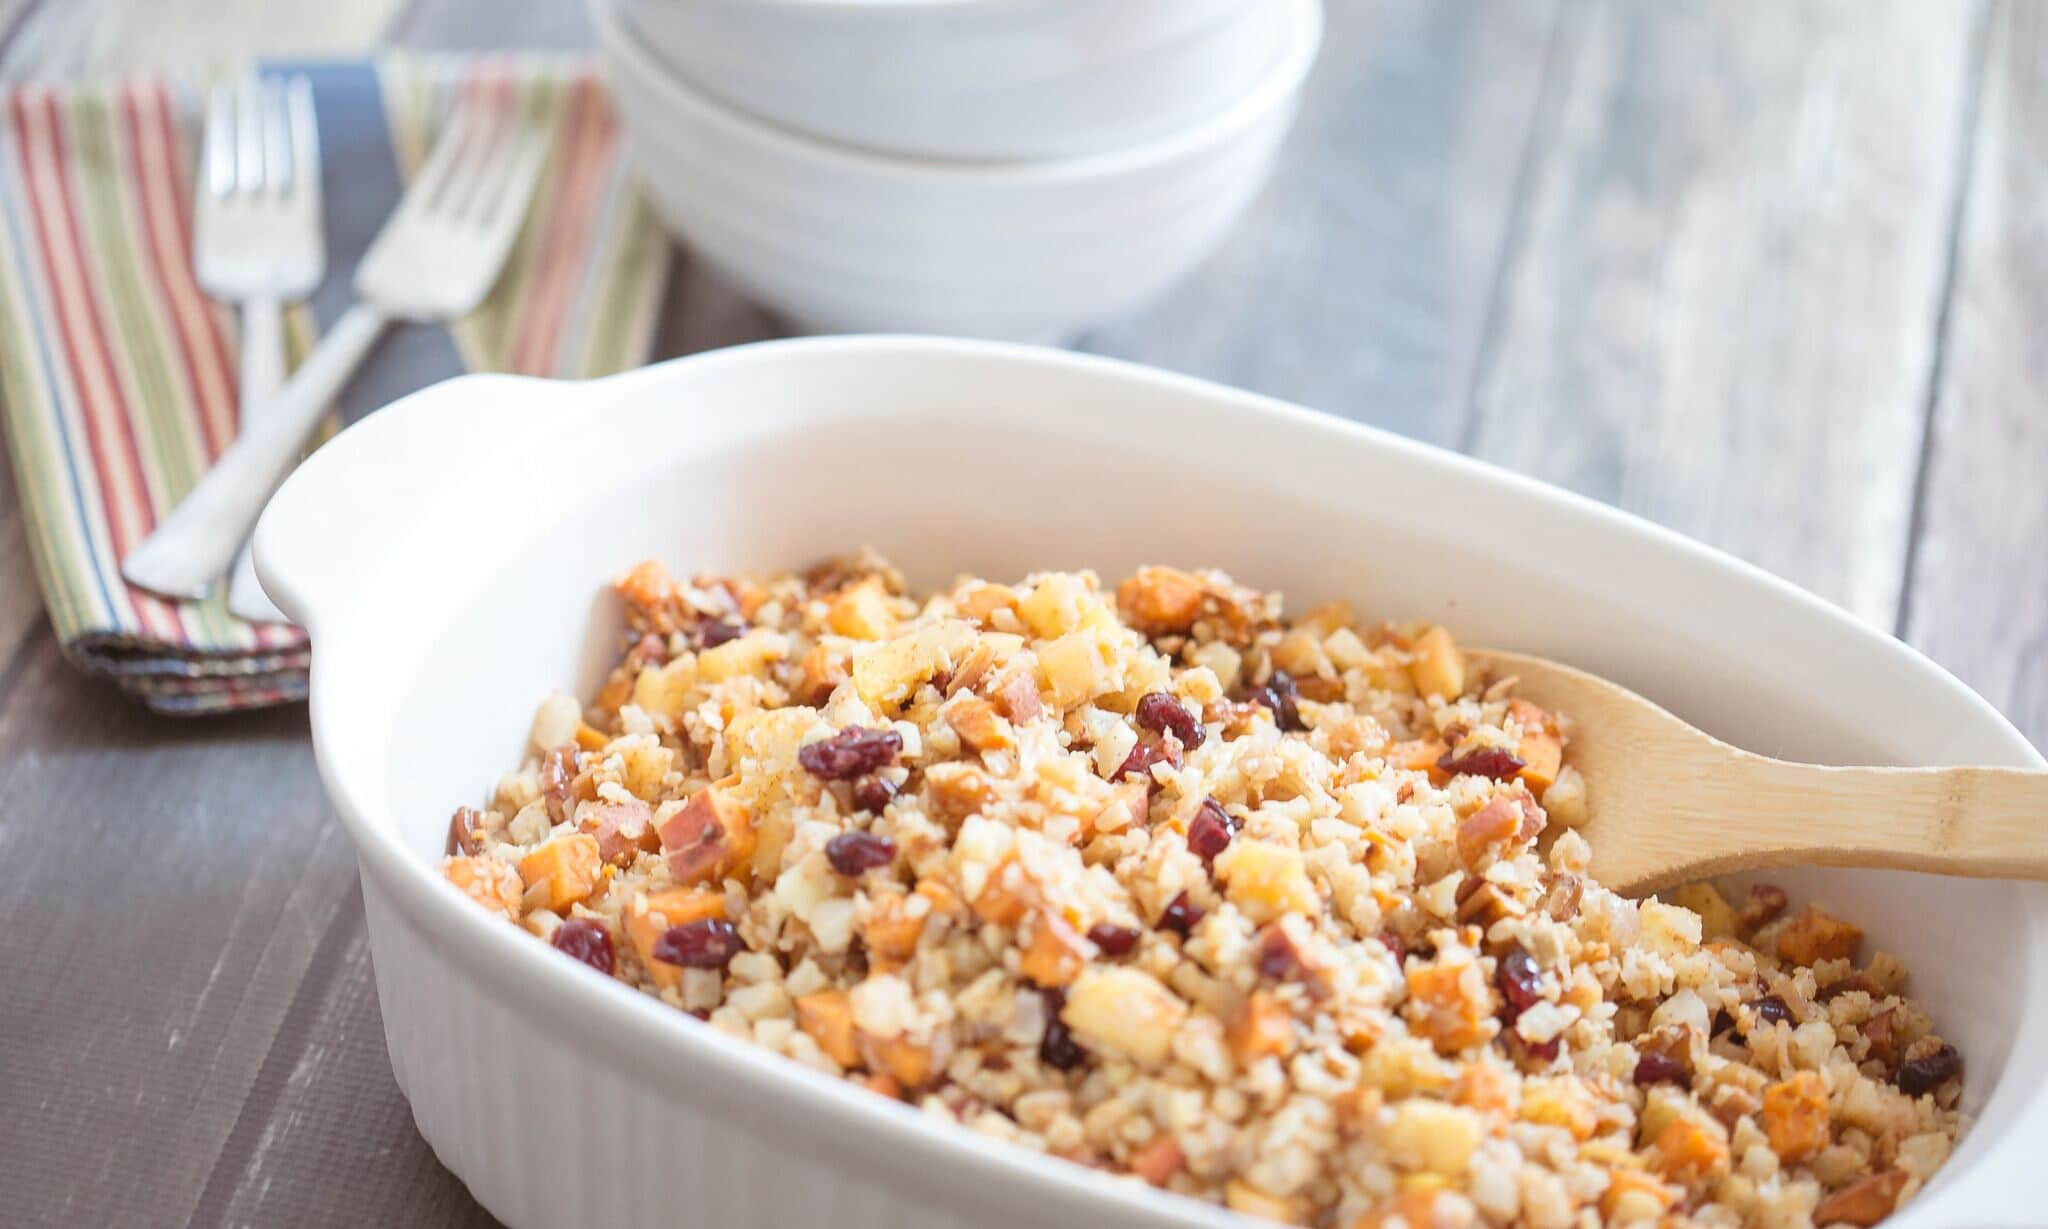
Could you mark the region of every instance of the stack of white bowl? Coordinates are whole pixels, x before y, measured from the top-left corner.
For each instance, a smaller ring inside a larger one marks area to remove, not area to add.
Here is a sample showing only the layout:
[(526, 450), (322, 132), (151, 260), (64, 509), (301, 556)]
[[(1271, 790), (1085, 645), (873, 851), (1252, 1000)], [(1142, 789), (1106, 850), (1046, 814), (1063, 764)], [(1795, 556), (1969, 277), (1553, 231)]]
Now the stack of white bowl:
[(1267, 178), (1321, 38), (1320, 0), (590, 0), (602, 62), (641, 179), (664, 222), (735, 285), (809, 330), (934, 332), (1028, 340), (1061, 340), (1152, 298), (1211, 251)]

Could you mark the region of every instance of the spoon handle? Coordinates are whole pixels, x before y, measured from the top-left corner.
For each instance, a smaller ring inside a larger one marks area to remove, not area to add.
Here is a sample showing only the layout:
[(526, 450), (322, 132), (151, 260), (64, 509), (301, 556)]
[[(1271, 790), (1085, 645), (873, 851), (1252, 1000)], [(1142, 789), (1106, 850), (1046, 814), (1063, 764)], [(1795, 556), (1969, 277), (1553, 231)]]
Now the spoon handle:
[(1988, 767), (1926, 768), (1816, 766), (1742, 755), (1725, 779), (1745, 795), (1717, 809), (1710, 830), (1687, 844), (1700, 859), (1687, 876), (1801, 865), (1884, 867), (1960, 876), (2048, 881), (2048, 772)]

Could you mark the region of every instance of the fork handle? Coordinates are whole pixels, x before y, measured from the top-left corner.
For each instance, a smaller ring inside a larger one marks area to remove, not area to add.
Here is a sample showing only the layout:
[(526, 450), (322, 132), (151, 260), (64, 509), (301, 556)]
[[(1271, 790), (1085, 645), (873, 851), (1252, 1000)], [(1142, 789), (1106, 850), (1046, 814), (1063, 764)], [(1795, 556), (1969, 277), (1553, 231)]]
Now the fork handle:
[[(257, 297), (244, 300), (241, 309), (241, 338), (239, 403), (245, 415), (262, 410), (283, 383), (286, 374), (282, 303), (272, 297)], [(228, 604), (231, 613), (250, 622), (284, 623), (286, 619), (264, 592), (255, 573), (250, 539), (245, 538), (235, 557), (229, 577)]]
[(177, 597), (200, 598), (226, 573), (272, 492), (295, 465), (320, 418), (380, 336), (390, 318), (368, 303), (358, 303), (342, 316), (274, 397), (245, 413), (239, 437), (155, 531), (123, 561), (123, 576), (143, 588)]

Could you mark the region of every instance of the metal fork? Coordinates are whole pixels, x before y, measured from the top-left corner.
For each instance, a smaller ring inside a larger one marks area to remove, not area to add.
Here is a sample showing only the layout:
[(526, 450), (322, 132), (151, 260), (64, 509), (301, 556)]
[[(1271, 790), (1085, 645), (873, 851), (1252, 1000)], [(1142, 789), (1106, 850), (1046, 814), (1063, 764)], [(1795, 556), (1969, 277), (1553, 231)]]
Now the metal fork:
[(362, 259), (354, 281), (360, 300), (333, 325), (277, 394), (257, 414), (245, 415), (240, 436), (182, 502), (123, 563), (123, 574), (137, 586), (181, 596), (201, 594), (227, 570), (271, 494), (293, 467), (323, 413), (389, 323), (395, 320), (431, 321), (465, 314), (477, 307), (499, 276), (530, 201), (548, 146), (546, 128), (508, 102), (465, 97), (420, 173)]
[[(195, 274), (200, 285), (214, 299), (240, 302), (241, 342), (238, 403), (244, 416), (257, 412), (284, 382), (283, 304), (311, 295), (325, 272), (326, 255), (321, 222), (321, 171), (310, 81), (302, 75), (262, 80), (252, 73), (235, 86), (219, 85), (210, 93), (194, 227)], [(247, 538), (237, 553), (229, 584), (229, 610), (252, 621), (281, 622), (285, 618), (259, 587)]]

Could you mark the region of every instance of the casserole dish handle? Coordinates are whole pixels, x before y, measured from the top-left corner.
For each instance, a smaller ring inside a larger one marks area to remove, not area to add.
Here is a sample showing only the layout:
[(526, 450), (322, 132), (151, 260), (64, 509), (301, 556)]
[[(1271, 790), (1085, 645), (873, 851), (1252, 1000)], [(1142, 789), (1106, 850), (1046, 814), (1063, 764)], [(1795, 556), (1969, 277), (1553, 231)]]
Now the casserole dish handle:
[(479, 454), (505, 447), (573, 401), (567, 382), (494, 374), (460, 376), (423, 389), (359, 421), (322, 446), (287, 479), (266, 506), (254, 535), (254, 562), (264, 590), (291, 619), (317, 637), (320, 627), (345, 618), (362, 590), (361, 579), (375, 574), (378, 559), (449, 487), (452, 475), (467, 469)]

